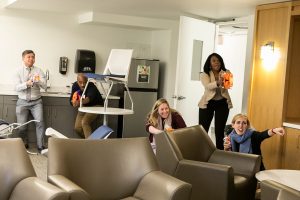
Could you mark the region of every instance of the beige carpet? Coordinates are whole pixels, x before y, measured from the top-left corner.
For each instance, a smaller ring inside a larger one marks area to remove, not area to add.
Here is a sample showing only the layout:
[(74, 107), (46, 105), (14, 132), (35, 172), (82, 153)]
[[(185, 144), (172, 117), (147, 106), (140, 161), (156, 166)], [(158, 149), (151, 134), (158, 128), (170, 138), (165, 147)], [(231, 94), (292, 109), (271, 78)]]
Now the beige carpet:
[[(35, 171), (37, 175), (37, 176), (46, 181), (47, 181), (47, 157), (44, 156), (40, 154), (36, 154), (36, 155), (29, 154), (29, 156), (34, 167)], [(34, 152), (33, 150), (32, 152)]]

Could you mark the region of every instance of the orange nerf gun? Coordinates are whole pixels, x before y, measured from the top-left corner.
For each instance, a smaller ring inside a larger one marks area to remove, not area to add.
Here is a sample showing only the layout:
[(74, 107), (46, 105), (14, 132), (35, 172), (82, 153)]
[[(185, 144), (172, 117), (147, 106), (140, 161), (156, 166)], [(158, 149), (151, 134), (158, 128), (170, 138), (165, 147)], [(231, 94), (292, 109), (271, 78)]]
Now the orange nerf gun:
[(174, 132), (174, 129), (170, 127), (166, 128), (165, 127), (165, 131), (168, 133), (172, 132), (173, 130)]
[(233, 85), (233, 77), (232, 73), (228, 72), (226, 72), (222, 74), (223, 82), (223, 87), (226, 89), (230, 89)]
[(40, 77), (38, 73), (34, 74), (31, 78), (31, 80), (34, 84), (35, 83), (40, 81)]
[(73, 105), (76, 101), (80, 100), (81, 95), (81, 91), (79, 90), (75, 92), (74, 92), (72, 97), (72, 101)]

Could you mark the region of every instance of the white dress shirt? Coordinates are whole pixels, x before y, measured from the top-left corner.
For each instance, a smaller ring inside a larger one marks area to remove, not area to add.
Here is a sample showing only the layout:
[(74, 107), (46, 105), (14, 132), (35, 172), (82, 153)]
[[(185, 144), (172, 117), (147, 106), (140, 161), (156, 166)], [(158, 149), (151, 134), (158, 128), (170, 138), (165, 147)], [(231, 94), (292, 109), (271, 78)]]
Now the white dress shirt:
[[(39, 68), (35, 66), (30, 67), (26, 67), (23, 63), (22, 67), (18, 68), (16, 75), (16, 81), (15, 79), (16, 84), (15, 89), (18, 93), (19, 98), (24, 100), (28, 100), (28, 92), (30, 96), (30, 100), (36, 100), (42, 97), (41, 96), (40, 88), (46, 89), (47, 85), (46, 84), (46, 80), (44, 72)], [(32, 87), (26, 85), (26, 82), (34, 76), (35, 75), (39, 75), (39, 80), (38, 82), (34, 82)]]

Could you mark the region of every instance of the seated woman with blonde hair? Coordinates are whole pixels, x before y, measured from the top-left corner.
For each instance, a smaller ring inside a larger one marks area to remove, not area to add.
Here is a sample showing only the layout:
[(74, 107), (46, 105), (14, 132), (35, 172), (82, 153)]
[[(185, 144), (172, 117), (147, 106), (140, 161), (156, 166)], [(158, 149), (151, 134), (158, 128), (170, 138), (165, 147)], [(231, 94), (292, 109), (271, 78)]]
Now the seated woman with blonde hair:
[(169, 104), (166, 99), (161, 98), (156, 101), (150, 113), (148, 114), (146, 124), (146, 131), (150, 133), (149, 139), (152, 144), (153, 140), (153, 134), (156, 134), (161, 132), (165, 130), (170, 131), (174, 129), (182, 128), (186, 127), (185, 121), (183, 119), (179, 112), (174, 109), (170, 108)]
[[(233, 117), (231, 127), (232, 125), (232, 129), (227, 131), (229, 135), (224, 138), (224, 150), (227, 151), (232, 151), (244, 153), (249, 153), (258, 155), (262, 155), (261, 150), (261, 145), (262, 141), (275, 135), (283, 136), (285, 133), (285, 131), (283, 127), (279, 127), (265, 130), (261, 132), (255, 130), (251, 128), (250, 122), (246, 114), (238, 114)], [(260, 170), (264, 170), (265, 169), (264, 165), (262, 161)]]

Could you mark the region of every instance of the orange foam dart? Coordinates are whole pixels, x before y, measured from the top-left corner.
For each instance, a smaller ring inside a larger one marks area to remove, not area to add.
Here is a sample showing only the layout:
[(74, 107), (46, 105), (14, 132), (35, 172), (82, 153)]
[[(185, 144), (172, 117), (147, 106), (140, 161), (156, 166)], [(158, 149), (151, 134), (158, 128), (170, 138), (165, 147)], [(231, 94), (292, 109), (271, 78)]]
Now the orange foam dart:
[(232, 73), (227, 72), (223, 74), (223, 87), (226, 89), (230, 89), (233, 85), (233, 77)]

